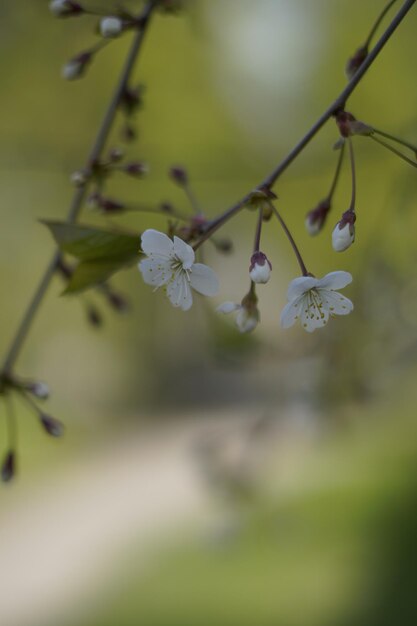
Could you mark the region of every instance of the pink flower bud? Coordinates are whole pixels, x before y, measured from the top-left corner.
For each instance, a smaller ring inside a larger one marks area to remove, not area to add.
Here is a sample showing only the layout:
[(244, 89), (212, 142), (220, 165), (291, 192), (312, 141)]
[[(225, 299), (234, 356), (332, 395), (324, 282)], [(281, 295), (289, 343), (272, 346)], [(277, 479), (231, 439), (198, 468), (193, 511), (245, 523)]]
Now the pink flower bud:
[(40, 414), (40, 420), (42, 425), (45, 431), (50, 435), (54, 437), (61, 437), (64, 432), (64, 425), (59, 421), (52, 417), (45, 414)]
[(1, 472), (2, 482), (8, 482), (12, 480), (15, 474), (16, 467), (15, 466), (15, 454), (13, 450), (7, 451), (7, 453), (3, 461)]
[(271, 274), (272, 266), (267, 257), (263, 252), (257, 251), (252, 255), (249, 269), (249, 273), (251, 280), (255, 283), (259, 283), (264, 284), (268, 282)]
[(319, 203), (317, 207), (307, 213), (305, 221), (305, 225), (308, 233), (312, 236), (316, 235), (321, 231), (324, 226), (326, 219), (331, 207), (329, 199), (326, 199)]
[(85, 72), (88, 65), (92, 58), (92, 53), (88, 51), (75, 57), (69, 61), (63, 66), (61, 74), (65, 80), (75, 80), (81, 78)]
[(182, 167), (178, 166), (174, 166), (170, 169), (169, 173), (171, 177), (175, 182), (181, 186), (187, 185), (188, 181), (188, 176), (187, 171)]
[(350, 80), (368, 56), (368, 48), (363, 46), (358, 49), (355, 53), (348, 61), (345, 68), (345, 72), (348, 79)]
[(355, 239), (355, 227), (356, 215), (354, 211), (350, 210), (344, 213), (340, 221), (336, 225), (332, 233), (332, 245), (334, 250), (338, 252), (342, 252), (351, 246)]
[(49, 9), (54, 16), (59, 17), (69, 17), (78, 15), (84, 12), (84, 10), (80, 4), (71, 0), (52, 0), (49, 4)]

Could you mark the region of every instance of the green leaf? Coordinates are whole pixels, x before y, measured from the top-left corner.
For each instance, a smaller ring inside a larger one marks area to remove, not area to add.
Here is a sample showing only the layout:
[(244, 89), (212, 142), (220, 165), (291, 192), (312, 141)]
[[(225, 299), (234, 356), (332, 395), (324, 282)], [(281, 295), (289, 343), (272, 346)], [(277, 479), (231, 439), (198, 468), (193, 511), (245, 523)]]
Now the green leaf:
[(96, 260), (92, 261), (83, 261), (76, 267), (66, 288), (63, 293), (63, 295), (78, 293), (79, 292), (104, 282), (113, 274), (126, 266), (126, 262), (121, 262), (101, 260)]
[(137, 257), (139, 253), (140, 243), (140, 235), (123, 231), (102, 229), (63, 222), (44, 220), (43, 222), (50, 230), (61, 251), (66, 252), (82, 261), (104, 261), (108, 264), (112, 262), (126, 263)]

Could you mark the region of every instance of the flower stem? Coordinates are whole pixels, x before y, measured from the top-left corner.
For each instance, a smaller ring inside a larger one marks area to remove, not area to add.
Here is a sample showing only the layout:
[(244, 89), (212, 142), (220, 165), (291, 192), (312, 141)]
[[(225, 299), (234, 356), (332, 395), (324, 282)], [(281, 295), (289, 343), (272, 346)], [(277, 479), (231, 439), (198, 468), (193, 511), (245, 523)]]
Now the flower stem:
[[(156, 4), (156, 0), (148, 0), (141, 15), (141, 26), (136, 33), (119, 80), (89, 155), (85, 169), (90, 172), (93, 164), (98, 160), (109, 136), (117, 111), (132, 72), (146, 32), (148, 24)], [(60, 257), (60, 252), (56, 250), (24, 314), (17, 331), (8, 349), (1, 371), (2, 375), (9, 374), (13, 367), (29, 331), (36, 313), (41, 303), (54, 274)], [(73, 223), (77, 219), (87, 192), (87, 183), (75, 191), (67, 216), (67, 223)]]
[(6, 415), (7, 432), (8, 446), (10, 450), (16, 450), (18, 437), (16, 417), (12, 400), (11, 395), (8, 391), (5, 395)]
[(299, 250), (292, 235), (283, 219), (278, 211), (275, 206), (271, 203), (269, 203), (272, 210), (277, 218), (287, 237), (292, 247), (295, 254), (301, 270), (303, 276), (308, 276), (309, 274), (301, 255)]
[(254, 247), (253, 251), (257, 253), (260, 249), (260, 241), (262, 228), (263, 220), (263, 209), (262, 204), (259, 209), (259, 213), (258, 218), (256, 230), (255, 234)]
[(353, 143), (351, 137), (348, 137), (349, 151), (351, 171), (352, 183), (352, 188), (351, 201), (350, 206), (348, 210), (354, 212), (356, 203), (356, 180), (355, 161), (354, 156)]
[(417, 163), (409, 158), (403, 154), (398, 150), (386, 142), (373, 135), (370, 135), (371, 139), (372, 139), (378, 143), (398, 156), (406, 162), (416, 168), (417, 168)]
[(201, 215), (202, 213), (195, 195), (194, 194), (188, 182), (183, 185), (183, 187), (186, 195), (188, 199), (190, 205), (195, 215)]
[(407, 141), (390, 134), (380, 130), (373, 127), (373, 131), (377, 134), (389, 139), (409, 149), (417, 155), (417, 146), (412, 144)]
[(334, 176), (329, 193), (326, 199), (330, 202), (331, 202), (333, 196), (339, 180), (341, 168), (343, 161), (344, 155), (345, 145), (344, 142), (339, 152), (339, 156)]
[(364, 47), (368, 48), (376, 32), (382, 21), (388, 12), (397, 0), (391, 0), (385, 7), (377, 19), (372, 28), (365, 42)]

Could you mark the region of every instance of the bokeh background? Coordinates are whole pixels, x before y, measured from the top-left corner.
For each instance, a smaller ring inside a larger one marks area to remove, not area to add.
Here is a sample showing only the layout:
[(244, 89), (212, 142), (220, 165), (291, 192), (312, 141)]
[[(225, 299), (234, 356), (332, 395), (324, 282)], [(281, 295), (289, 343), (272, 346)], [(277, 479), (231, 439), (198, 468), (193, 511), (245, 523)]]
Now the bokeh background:
[[(217, 315), (213, 307), (224, 300), (241, 300), (247, 287), (247, 269), (254, 229), (254, 214), (243, 213), (223, 230), (234, 242), (234, 254), (222, 257), (208, 243), (205, 258), (221, 277), (221, 293), (214, 303), (199, 300), (188, 314), (173, 309), (160, 293), (152, 294), (134, 268), (111, 281), (132, 302), (129, 315), (117, 316), (97, 293), (64, 299), (58, 277), (50, 289), (19, 362), (19, 374), (46, 380), (53, 392), (46, 409), (67, 424), (66, 436), (58, 441), (47, 439), (24, 405), (16, 404), (19, 427), (18, 478), (0, 492), (0, 622), (8, 626), (218, 626), (409, 625), (417, 623), (416, 354), (417, 350), (416, 171), (364, 137), (355, 139), (358, 174), (357, 241), (344, 255), (332, 251), (329, 234), (350, 200), (349, 170), (345, 166), (329, 223), (321, 237), (310, 239), (304, 229), (304, 216), (327, 192), (338, 155), (331, 149), (338, 135), (331, 121), (278, 183), (279, 204), (312, 271), (319, 276), (336, 269), (350, 270), (355, 280), (344, 292), (356, 303), (353, 315), (331, 321), (325, 330), (307, 336), (299, 327), (283, 332), (278, 322), (288, 282), (297, 275), (297, 264), (278, 226), (271, 221), (264, 230), (263, 247), (273, 262), (272, 280), (259, 290), (262, 323), (252, 336), (239, 336), (231, 320)], [(191, 0), (180, 17), (157, 16), (151, 26), (135, 75), (146, 85), (145, 107), (138, 117), (139, 139), (126, 153), (149, 163), (150, 175), (142, 181), (116, 178), (109, 189), (113, 197), (153, 205), (165, 200), (188, 212), (186, 200), (166, 174), (173, 163), (186, 166), (201, 207), (211, 216), (225, 209), (260, 181), (297, 141), (345, 84), (344, 66), (385, 3), (381, 0)], [(69, 174), (83, 164), (129, 45), (129, 35), (102, 52), (84, 79), (70, 84), (59, 79), (62, 63), (94, 42), (96, 19), (55, 20), (43, 0), (0, 3), (0, 187), (1, 191), (0, 270), (2, 289), (0, 349), (4, 352), (54, 246), (39, 218), (63, 218), (72, 195)], [(417, 14), (413, 9), (349, 101), (350, 111), (367, 122), (417, 143), (417, 90), (414, 57)], [(164, 228), (163, 218), (132, 214), (111, 221), (133, 229)], [(88, 325), (85, 308), (94, 301), (105, 321), (100, 329)], [(98, 224), (107, 221), (86, 209), (81, 221)], [(111, 12), (111, 1), (88, 4)], [(110, 146), (121, 146), (117, 124)], [(1, 440), (6, 448), (4, 411), (2, 407)]]

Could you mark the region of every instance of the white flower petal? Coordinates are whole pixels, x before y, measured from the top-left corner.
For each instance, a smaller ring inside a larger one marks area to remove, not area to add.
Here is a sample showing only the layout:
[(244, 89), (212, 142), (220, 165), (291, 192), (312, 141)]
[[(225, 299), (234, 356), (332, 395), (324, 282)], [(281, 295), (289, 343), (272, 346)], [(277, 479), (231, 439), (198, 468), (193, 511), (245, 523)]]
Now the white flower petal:
[(280, 320), (282, 328), (287, 328), (291, 327), (300, 316), (301, 308), (304, 298), (302, 295), (301, 297), (297, 299), (287, 303), (282, 311)]
[(228, 314), (238, 310), (242, 307), (238, 304), (230, 301), (226, 301), (218, 306), (216, 309), (216, 311), (224, 314)]
[(306, 276), (301, 276), (303, 277), (298, 277), (292, 280), (288, 288), (287, 295), (288, 300), (292, 301), (300, 296), (309, 290), (317, 285), (319, 281), (315, 278)]
[(317, 286), (319, 289), (334, 290), (342, 289), (353, 281), (352, 277), (350, 273), (345, 271), (335, 271), (329, 273), (319, 280)]
[(312, 332), (318, 328), (323, 327), (327, 322), (329, 318), (329, 310), (327, 305), (316, 290), (312, 290), (306, 294), (302, 301), (302, 305), (300, 309), (300, 318), (302, 326), (307, 332)]
[(347, 223), (339, 229), (339, 222), (335, 227), (332, 233), (332, 244), (334, 251), (341, 252), (345, 250), (350, 247), (355, 240), (355, 229), (353, 224)]
[(170, 282), (167, 287), (167, 295), (174, 307), (179, 307), (185, 311), (191, 308), (193, 300), (191, 290), (186, 275), (183, 273), (179, 273), (177, 277)]
[(141, 235), (141, 246), (144, 253), (148, 255), (154, 255), (168, 258), (172, 258), (174, 253), (174, 245), (170, 238), (165, 234), (153, 229), (148, 229)]
[(159, 259), (152, 259), (148, 258), (140, 261), (138, 267), (146, 284), (159, 287), (169, 282), (172, 276), (172, 270), (169, 260)]
[(190, 269), (194, 262), (195, 258), (195, 254), (193, 248), (186, 243), (181, 239), (174, 235), (173, 241), (174, 239), (173, 247), (174, 253), (176, 257), (180, 260), (184, 269)]
[(214, 271), (209, 267), (203, 264), (197, 263), (192, 266), (190, 273), (190, 284), (196, 291), (206, 296), (213, 296), (218, 293), (219, 287), (218, 279)]
[(326, 290), (320, 290), (320, 294), (325, 301), (328, 308), (331, 316), (336, 315), (347, 315), (352, 311), (354, 307), (352, 302), (347, 298), (341, 294), (337, 292)]

